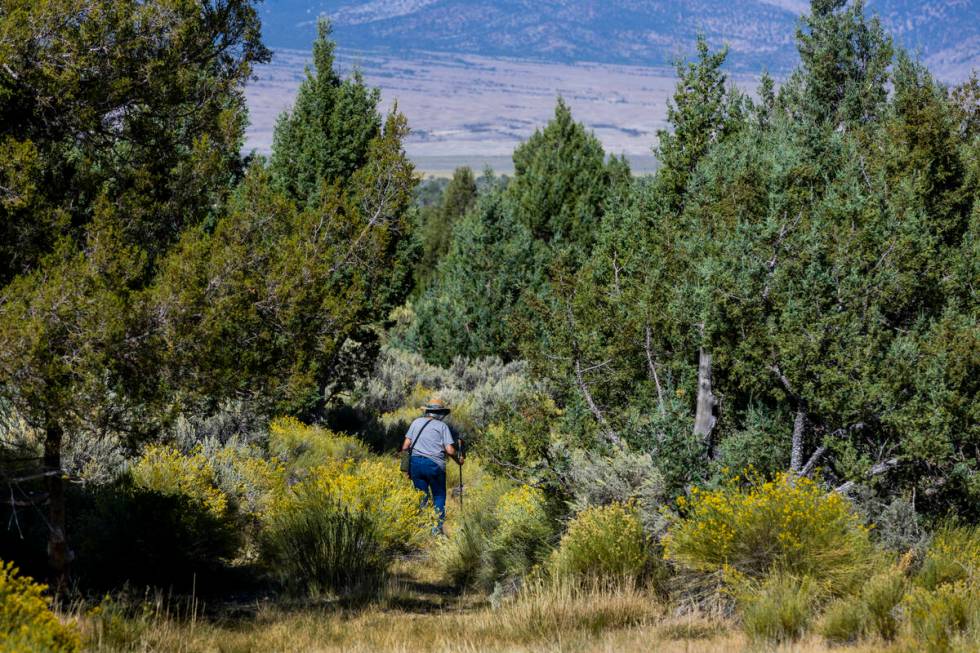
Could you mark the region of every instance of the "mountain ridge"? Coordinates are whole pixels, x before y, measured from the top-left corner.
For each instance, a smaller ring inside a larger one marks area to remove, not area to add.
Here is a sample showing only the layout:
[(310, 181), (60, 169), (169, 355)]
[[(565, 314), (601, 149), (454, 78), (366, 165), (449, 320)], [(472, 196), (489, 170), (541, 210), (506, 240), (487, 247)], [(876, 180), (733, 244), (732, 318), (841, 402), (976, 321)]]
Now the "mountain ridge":
[[(569, 63), (588, 62), (662, 67), (691, 52), (698, 33), (703, 33), (714, 46), (729, 45), (731, 69), (749, 73), (768, 71), (782, 75), (796, 66), (795, 29), (799, 13), (808, 5), (802, 0), (743, 0), (737, 3), (708, 0), (667, 1), (661, 0), (502, 0), (491, 3), (468, 0), (269, 0), (261, 8), (267, 44), (277, 48), (309, 49), (318, 16), (330, 17), (340, 46), (398, 54), (427, 51)], [(870, 0), (868, 9), (878, 15), (899, 44), (917, 53), (948, 82), (967, 77), (971, 69), (980, 65), (980, 3), (976, 0), (925, 1), (901, 0)]]

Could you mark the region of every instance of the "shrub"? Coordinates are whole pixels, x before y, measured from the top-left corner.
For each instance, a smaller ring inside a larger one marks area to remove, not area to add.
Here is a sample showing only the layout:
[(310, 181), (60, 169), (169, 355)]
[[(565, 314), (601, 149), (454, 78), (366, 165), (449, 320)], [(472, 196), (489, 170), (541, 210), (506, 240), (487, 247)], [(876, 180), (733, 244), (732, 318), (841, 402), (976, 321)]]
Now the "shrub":
[(844, 593), (866, 574), (873, 563), (873, 552), (867, 530), (843, 498), (836, 493), (826, 494), (815, 482), (781, 473), (775, 480), (764, 482), (752, 478), (752, 485), (743, 489), (734, 480), (714, 491), (702, 492), (695, 488), (689, 501), (682, 497), (677, 502), (686, 516), (673, 524), (664, 539), (665, 557), (698, 571), (716, 571), (727, 569), (752, 578), (762, 578), (774, 569), (819, 581), (837, 592)]
[(933, 590), (944, 584), (970, 579), (976, 582), (980, 579), (980, 528), (944, 526), (935, 533), (917, 577), (917, 582), (928, 590)]
[(806, 631), (821, 595), (819, 584), (809, 577), (800, 578), (777, 571), (762, 582), (749, 582), (740, 590), (738, 602), (744, 629), (752, 639), (778, 643), (799, 639)]
[(821, 635), (834, 644), (846, 644), (854, 642), (863, 636), (868, 620), (867, 608), (858, 597), (849, 597), (845, 599), (838, 599), (829, 606), (822, 617), (818, 629)]
[(650, 563), (649, 544), (634, 506), (620, 503), (613, 504), (589, 508), (580, 513), (569, 525), (551, 559), (552, 570), (558, 578), (608, 581), (638, 581), (648, 572)]
[(420, 510), (420, 494), (406, 482), (393, 462), (369, 460), (358, 464), (348, 460), (312, 468), (307, 479), (277, 493), (271, 500), (263, 516), (263, 550), (268, 563), (289, 589), (319, 593), (327, 590), (340, 591), (354, 589), (352, 582), (361, 576), (369, 585), (378, 579), (395, 553), (415, 547), (431, 530), (435, 518), (433, 512)]
[(42, 595), (46, 588), (19, 574), (17, 568), (11, 563), (0, 561), (0, 650), (9, 652), (30, 651), (41, 653), (67, 653), (81, 650), (80, 638), (74, 627), (63, 625), (51, 610), (48, 600)]
[(316, 488), (304, 486), (297, 490), (296, 500), (269, 520), (265, 548), (267, 557), (275, 574), (286, 588), (295, 593), (308, 592), (311, 596), (328, 592), (345, 592), (360, 588), (369, 589), (376, 587), (386, 571), (387, 560), (379, 525), (370, 514), (345, 506), (329, 495), (317, 492)]
[(568, 475), (573, 494), (572, 508), (577, 513), (594, 506), (631, 502), (646, 532), (653, 537), (661, 536), (665, 527), (665, 521), (661, 512), (665, 488), (663, 478), (649, 454), (636, 454), (626, 450), (615, 449), (609, 456), (601, 456), (594, 452), (576, 451), (571, 454)]
[(549, 541), (553, 533), (552, 523), (546, 511), (543, 492), (524, 485), (511, 490), (502, 496), (495, 512), (496, 528), (488, 540), (483, 559), (480, 580), (488, 587), (503, 580), (520, 578), (545, 558), (549, 550)]
[(932, 592), (920, 587), (914, 588), (905, 599), (916, 650), (926, 653), (944, 653), (955, 650), (955, 645), (971, 626), (977, 627), (977, 606), (980, 601), (980, 594), (976, 586), (962, 580), (942, 585)]
[(198, 588), (218, 589), (214, 580), (237, 555), (242, 542), (242, 531), (238, 522), (227, 514), (215, 514), (199, 500), (183, 494), (166, 494), (136, 486), (128, 478), (114, 484), (88, 491), (82, 496), (73, 499), (72, 513), (75, 517), (70, 524), (69, 539), (76, 545), (78, 554), (74, 569), (89, 586), (100, 589), (111, 589), (127, 582), (134, 585), (189, 589), (197, 576)]
[(862, 604), (869, 620), (868, 630), (877, 634), (885, 640), (892, 640), (897, 636), (899, 628), (898, 608), (905, 594), (908, 584), (904, 572), (898, 568), (892, 568), (874, 576), (865, 584), (861, 591)]
[(294, 418), (287, 417), (274, 420), (269, 427), (269, 440), (268, 445), (270, 455), (289, 465), (293, 470), (304, 470), (333, 461), (353, 460), (358, 461), (365, 459), (369, 452), (361, 441), (354, 437), (336, 434), (319, 426), (309, 426)]
[(499, 523), (496, 509), (502, 496), (512, 489), (511, 483), (486, 474), (476, 458), (469, 458), (466, 464), (467, 475), (465, 513), (457, 517), (450, 511), (447, 523), (447, 537), (440, 539), (433, 551), (433, 557), (445, 579), (457, 586), (471, 586), (484, 576), (492, 576), (481, 571), (488, 544)]
[(185, 455), (173, 447), (153, 445), (147, 448), (140, 459), (132, 467), (131, 474), (136, 487), (168, 496), (182, 496), (199, 503), (216, 517), (221, 518), (227, 515), (229, 508), (228, 497), (218, 488), (214, 468), (198, 447), (189, 455)]

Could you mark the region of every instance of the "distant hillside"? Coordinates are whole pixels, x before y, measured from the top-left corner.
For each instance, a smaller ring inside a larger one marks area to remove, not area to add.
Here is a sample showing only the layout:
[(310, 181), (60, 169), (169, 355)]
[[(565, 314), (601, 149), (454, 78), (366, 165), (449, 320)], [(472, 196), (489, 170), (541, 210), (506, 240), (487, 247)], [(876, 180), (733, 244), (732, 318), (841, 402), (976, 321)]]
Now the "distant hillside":
[[(797, 61), (794, 40), (796, 18), (808, 5), (802, 0), (506, 0), (483, 2), (470, 0), (268, 0), (262, 7), (266, 40), (271, 47), (308, 49), (318, 14), (332, 17), (340, 46), (402, 54), (428, 51), (562, 62), (586, 61), (647, 66), (667, 65), (677, 56), (691, 52), (696, 34), (702, 31), (713, 44), (726, 43), (732, 48), (731, 65), (736, 71), (757, 72), (765, 68), (779, 74), (792, 68)], [(879, 14), (902, 45), (920, 53), (941, 77), (951, 80), (965, 78), (972, 67), (980, 66), (980, 0), (870, 0), (868, 7)]]

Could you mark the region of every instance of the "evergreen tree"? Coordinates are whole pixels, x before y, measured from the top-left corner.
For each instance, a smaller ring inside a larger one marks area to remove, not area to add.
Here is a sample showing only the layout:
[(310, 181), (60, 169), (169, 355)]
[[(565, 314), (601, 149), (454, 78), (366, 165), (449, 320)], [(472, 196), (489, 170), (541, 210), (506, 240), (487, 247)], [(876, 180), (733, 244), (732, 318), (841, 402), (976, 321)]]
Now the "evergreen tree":
[(418, 229), (421, 251), (415, 273), (416, 290), (422, 292), (434, 273), (440, 259), (448, 252), (454, 227), (465, 214), (472, 209), (476, 202), (477, 196), (476, 180), (471, 169), (467, 167), (461, 167), (455, 171), (452, 179), (444, 191), (441, 202), (430, 210), (421, 209), (420, 214), (425, 218)]
[(577, 258), (583, 258), (590, 251), (610, 186), (610, 172), (605, 163), (605, 153), (600, 142), (582, 124), (575, 122), (567, 104), (559, 97), (553, 119), (541, 130), (536, 131), (529, 140), (516, 149), (513, 156), (515, 172), (507, 191), (519, 219), (526, 225), (533, 237), (555, 248), (572, 250)]
[(292, 110), (281, 114), (274, 130), (271, 169), (275, 186), (296, 201), (313, 205), (319, 202), (323, 185), (336, 182), (343, 183), (366, 164), (371, 141), (379, 135), (381, 120), (378, 110), (380, 90), (367, 88), (359, 71), (347, 79), (342, 79), (335, 69), (335, 43), (330, 39), (331, 27), (323, 18), (318, 24), (318, 35), (313, 46), (313, 68), (306, 71), (306, 78), (301, 84)]
[(518, 352), (513, 322), (519, 310), (523, 294), (539, 287), (545, 259), (542, 247), (534, 241), (525, 225), (517, 219), (507, 197), (499, 191), (492, 191), (481, 198), (476, 209), (466, 214), (455, 227), (449, 251), (439, 262), (434, 279), (415, 307), (416, 317), (404, 338), (405, 344), (424, 355), (431, 362), (444, 365), (459, 357), (500, 356), (509, 360)]

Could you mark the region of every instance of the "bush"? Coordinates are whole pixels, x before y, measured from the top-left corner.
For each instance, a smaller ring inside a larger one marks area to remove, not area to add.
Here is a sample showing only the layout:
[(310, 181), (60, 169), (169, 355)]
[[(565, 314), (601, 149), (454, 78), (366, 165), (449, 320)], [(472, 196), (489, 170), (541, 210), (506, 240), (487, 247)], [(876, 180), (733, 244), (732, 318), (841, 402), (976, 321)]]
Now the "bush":
[(476, 458), (469, 458), (466, 463), (467, 479), (465, 491), (465, 512), (457, 518), (451, 511), (447, 522), (447, 537), (440, 539), (433, 551), (433, 557), (446, 580), (458, 587), (470, 586), (476, 583), (483, 574), (482, 567), (489, 541), (498, 526), (496, 510), (502, 496), (512, 489), (512, 483), (487, 475)]
[[(910, 626), (916, 650), (926, 653), (945, 653), (961, 648), (956, 646), (971, 627), (975, 629), (979, 626), (977, 610), (980, 603), (980, 593), (976, 586), (961, 580), (955, 582), (943, 584), (934, 591), (929, 591), (921, 587), (915, 588), (906, 598)], [(963, 646), (961, 650), (976, 650), (975, 648)]]
[(892, 568), (874, 576), (865, 584), (861, 591), (862, 602), (869, 619), (868, 632), (874, 632), (884, 640), (892, 640), (897, 636), (899, 629), (899, 619), (898, 610), (906, 591), (908, 584), (904, 572), (898, 568)]
[(677, 502), (686, 516), (673, 524), (663, 540), (666, 557), (695, 570), (710, 572), (728, 570), (757, 579), (777, 570), (818, 581), (838, 593), (846, 593), (860, 578), (865, 578), (874, 561), (868, 530), (842, 497), (835, 493), (828, 494), (812, 481), (780, 473), (775, 480), (764, 482), (755, 479), (744, 489), (733, 480), (716, 491), (702, 492), (695, 488), (689, 501), (682, 496)]
[(180, 493), (166, 494), (135, 486), (129, 478), (111, 485), (102, 487), (73, 498), (72, 513), (76, 517), (70, 524), (69, 540), (78, 548), (74, 569), (88, 586), (94, 589), (112, 589), (127, 583), (137, 586), (150, 586), (190, 590), (196, 575), (198, 590), (217, 591), (215, 579), (225, 571), (229, 562), (236, 557), (242, 542), (242, 531), (238, 522), (226, 514), (215, 513), (199, 500)]
[(229, 511), (228, 497), (218, 488), (215, 471), (210, 461), (202, 454), (199, 446), (189, 455), (184, 455), (173, 447), (165, 446), (150, 446), (144, 452), (142, 456), (133, 466), (131, 470), (132, 479), (136, 487), (168, 496), (181, 496), (197, 502), (217, 518), (224, 518)]
[(849, 597), (845, 599), (840, 599), (829, 605), (822, 618), (818, 629), (821, 635), (834, 644), (846, 644), (855, 642), (864, 635), (868, 619), (867, 609), (863, 602), (857, 597)]
[(944, 526), (936, 532), (926, 554), (916, 580), (920, 585), (929, 590), (934, 590), (942, 585), (970, 579), (974, 582), (980, 581), (980, 528)]
[(665, 487), (663, 478), (649, 454), (636, 454), (626, 450), (616, 449), (607, 456), (579, 450), (571, 454), (568, 474), (573, 495), (572, 508), (577, 514), (589, 507), (631, 502), (635, 511), (647, 533), (653, 537), (661, 536), (666, 526), (661, 510), (664, 498)]
[(798, 578), (792, 575), (778, 572), (771, 575), (762, 582), (749, 582), (739, 593), (739, 605), (743, 626), (747, 634), (754, 640), (778, 643), (799, 639), (807, 630), (821, 595), (819, 584), (809, 577)]
[(333, 461), (355, 460), (359, 462), (368, 456), (367, 448), (361, 441), (354, 437), (336, 434), (324, 428), (307, 425), (294, 418), (285, 417), (274, 420), (269, 427), (269, 439), (268, 446), (270, 455), (289, 465), (292, 470), (301, 471)]
[(519, 579), (545, 559), (549, 550), (549, 541), (554, 531), (545, 507), (544, 495), (541, 491), (525, 485), (511, 490), (502, 496), (495, 512), (496, 528), (488, 540), (483, 556), (480, 580), (488, 588), (501, 581)]
[(604, 582), (639, 581), (646, 575), (650, 566), (649, 543), (646, 537), (634, 506), (620, 503), (589, 508), (580, 513), (569, 525), (561, 540), (558, 549), (551, 555), (551, 567), (556, 577), (572, 580), (588, 580)]
[(387, 568), (387, 558), (378, 524), (368, 513), (343, 505), (327, 494), (317, 492), (315, 488), (304, 486), (297, 491), (296, 500), (290, 507), (279, 512), (269, 520), (265, 548), (267, 558), (276, 576), (287, 589), (295, 593), (308, 593), (314, 596), (329, 592), (347, 592), (357, 589), (372, 589), (377, 587)]
[(81, 650), (80, 638), (75, 628), (62, 624), (51, 610), (48, 601), (43, 595), (46, 588), (19, 574), (17, 568), (11, 563), (0, 561), (0, 651), (11, 652), (29, 651), (41, 653), (67, 653)]
[(308, 478), (275, 494), (263, 516), (263, 552), (270, 567), (289, 589), (313, 592), (356, 590), (354, 581), (361, 578), (367, 586), (376, 581), (396, 553), (416, 547), (431, 530), (435, 517), (432, 511), (420, 509), (420, 494), (406, 482), (393, 462), (367, 461), (357, 464), (350, 460), (310, 469)]

